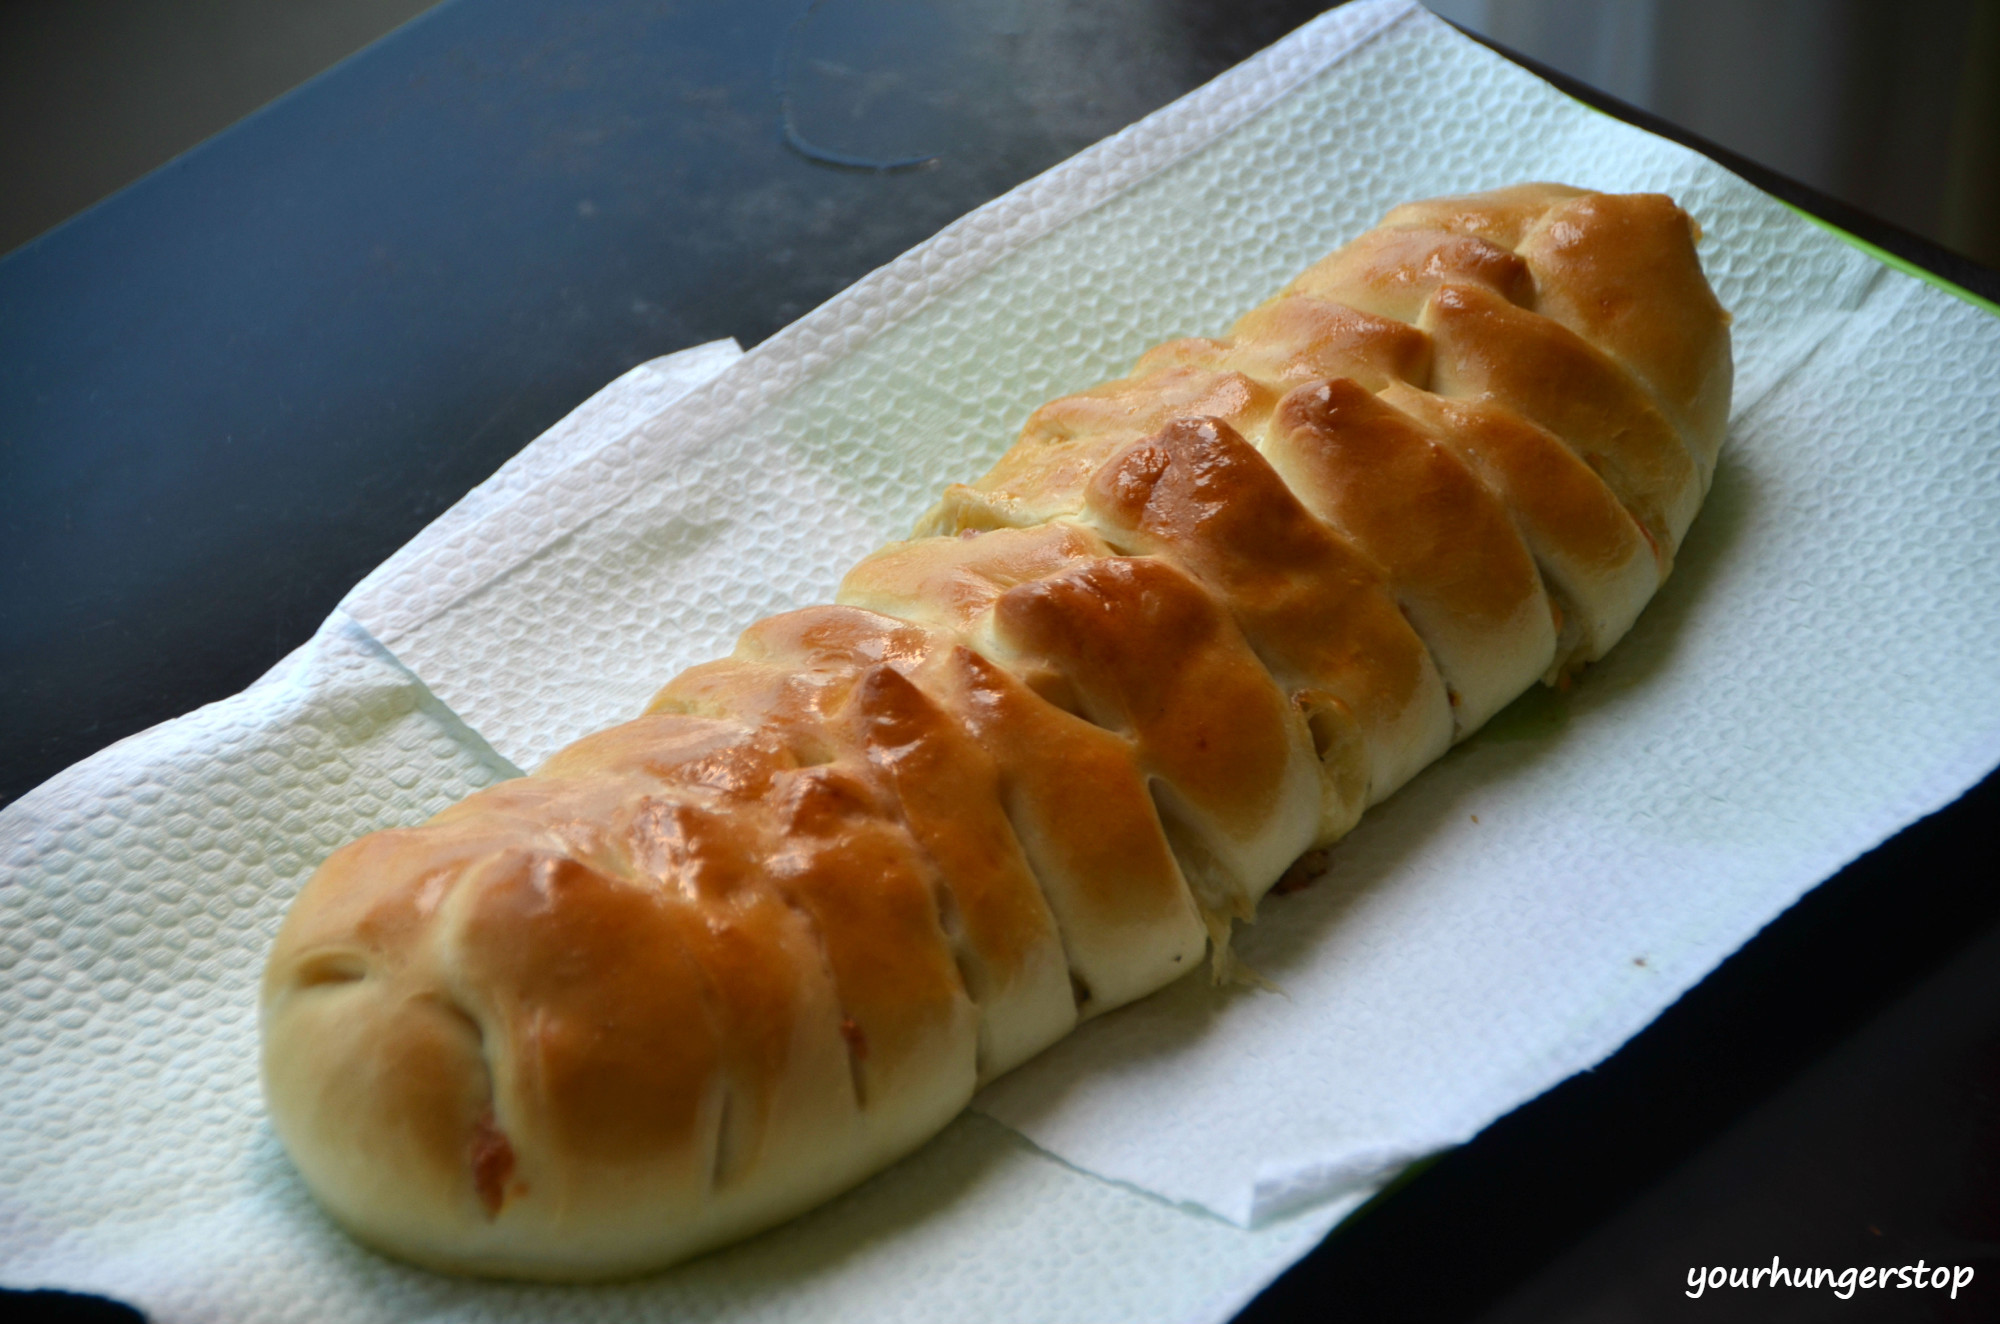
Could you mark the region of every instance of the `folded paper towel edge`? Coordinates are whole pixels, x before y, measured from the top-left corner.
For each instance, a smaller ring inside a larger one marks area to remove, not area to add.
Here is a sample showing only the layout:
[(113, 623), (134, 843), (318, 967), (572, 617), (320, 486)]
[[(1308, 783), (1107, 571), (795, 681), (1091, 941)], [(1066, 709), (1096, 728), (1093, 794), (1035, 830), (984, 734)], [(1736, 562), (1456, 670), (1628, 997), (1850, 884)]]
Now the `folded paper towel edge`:
[(317, 673), (313, 664), (331, 648), (346, 645), (392, 668), (414, 691), (417, 706), (438, 721), (445, 732), (498, 778), (519, 776), (523, 773), (431, 689), (424, 679), (347, 612), (336, 607), (310, 637), (245, 689), (127, 735), (61, 770), (0, 809), (0, 868), (5, 866), (10, 843), (27, 848), (37, 824), (78, 794), (90, 795), (97, 779), (130, 761), (155, 762), (162, 757), (157, 747), (189, 728), (188, 724), (201, 716), (247, 705), (282, 705), (309, 702)]
[(1405, 1141), (1392, 1144), (1358, 1146), (1338, 1156), (1311, 1162), (1259, 1168), (1249, 1193), (1247, 1208), (1239, 1224), (1253, 1230), (1312, 1208), (1352, 1200), (1355, 1209), (1388, 1186), (1413, 1165), (1465, 1143), (1463, 1136), (1412, 1143)]
[[(338, 606), (385, 644), (418, 628), (464, 596), (420, 592), (417, 581), (438, 568), (454, 545), (507, 518), (547, 482), (593, 459), (605, 449), (642, 430), (694, 392), (739, 363), (746, 356), (734, 338), (721, 338), (645, 361), (629, 369), (586, 398), (425, 527), (354, 586)], [(629, 411), (637, 415), (628, 426), (602, 436), (597, 431), (599, 420)]]

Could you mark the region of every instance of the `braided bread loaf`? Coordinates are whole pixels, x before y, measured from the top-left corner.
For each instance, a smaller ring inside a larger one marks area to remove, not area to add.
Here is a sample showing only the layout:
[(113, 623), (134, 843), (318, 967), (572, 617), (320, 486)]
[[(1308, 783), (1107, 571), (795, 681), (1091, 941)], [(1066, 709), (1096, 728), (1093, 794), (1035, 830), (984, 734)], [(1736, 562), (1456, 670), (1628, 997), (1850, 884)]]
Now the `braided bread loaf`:
[(494, 786), (413, 829), (376, 833), (333, 854), (298, 898), (272, 952), (263, 993), (265, 1087), (278, 1132), (322, 1204), (359, 1238), (442, 1269), (538, 1278), (595, 1278), (650, 1269), (778, 1222), (861, 1180), (941, 1129), (983, 1081), (1018, 1064), (1090, 1016), (1146, 994), (1227, 950), (1229, 932), (1302, 852), (1323, 845), (1537, 679), (1554, 682), (1613, 646), (1660, 583), (1705, 491), (1725, 425), (1731, 374), (1727, 321), (1696, 264), (1694, 223), (1667, 198), (1536, 185), (1403, 206), (1216, 339), (1177, 340), (1144, 355), (1129, 378), (1045, 405), (985, 479), (949, 489), (912, 540), (883, 549), (848, 575), (836, 605), (793, 611), (747, 629), (733, 655), (675, 678), (640, 718), (565, 748), (532, 776)]

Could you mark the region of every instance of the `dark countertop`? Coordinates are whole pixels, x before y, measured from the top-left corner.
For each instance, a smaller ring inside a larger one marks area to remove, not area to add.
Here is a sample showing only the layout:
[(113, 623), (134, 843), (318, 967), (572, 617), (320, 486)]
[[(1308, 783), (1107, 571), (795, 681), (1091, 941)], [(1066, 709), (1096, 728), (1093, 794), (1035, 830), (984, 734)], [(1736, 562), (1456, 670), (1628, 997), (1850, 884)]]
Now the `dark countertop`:
[[(636, 362), (725, 335), (753, 344), (970, 209), (1198, 84), (1312, 16), (1318, 4), (1081, 3), (1037, 8), (992, 0), (958, 6), (749, 0), (731, 5), (456, 0), (0, 262), (0, 804), (115, 739), (240, 689), (308, 636), (352, 583), (584, 397)], [(1447, 1320), (1756, 1317), (1747, 1297), (1686, 1301), (1681, 1282), (1691, 1264), (1878, 1262), (1877, 1252), (1979, 1263), (1992, 1277), (1937, 1318), (2000, 1314), (2000, 908), (1982, 827), (2000, 817), (2000, 784), (1991, 779), (1962, 803), (1907, 832), (1809, 896), (1603, 1067), (1535, 1101), (1384, 1198), (1275, 1286), (1243, 1317)], [(1696, 143), (1771, 191), (1993, 298), (2000, 276), (1712, 146)], [(1931, 1318), (1936, 1304), (1874, 1303), (1869, 1318)], [(1612, 111), (1687, 141), (1684, 131), (1575, 87)]]

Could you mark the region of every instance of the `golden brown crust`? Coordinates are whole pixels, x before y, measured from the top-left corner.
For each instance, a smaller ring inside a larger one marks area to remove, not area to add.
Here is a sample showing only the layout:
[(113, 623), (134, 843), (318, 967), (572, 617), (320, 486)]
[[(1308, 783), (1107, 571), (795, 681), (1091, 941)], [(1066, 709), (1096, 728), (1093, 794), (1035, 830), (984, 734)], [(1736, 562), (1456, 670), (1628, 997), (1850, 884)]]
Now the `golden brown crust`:
[(954, 534), (961, 531), (1036, 526), (1075, 513), (1085, 486), (1108, 453), (1178, 417), (1217, 417), (1249, 429), (1269, 415), (1278, 393), (1242, 373), (1217, 365), (1198, 342), (1181, 342), (1173, 351), (1196, 361), (1157, 361), (1142, 374), (1055, 401), (1032, 414), (1019, 441), (976, 486), (951, 485), (936, 508), (919, 521), (918, 534)]
[(1719, 332), (1728, 319), (1702, 273), (1693, 248), (1698, 232), (1691, 218), (1663, 194), (1591, 195), (1571, 199), (1549, 209), (1523, 237), (1518, 252), (1538, 276), (1536, 310), (1564, 325), (1629, 370), (1648, 388), (1707, 476), (1727, 423), (1731, 382), (1728, 338)]
[(1529, 229), (1553, 208), (1588, 194), (1583, 190), (1557, 183), (1535, 182), (1501, 188), (1474, 194), (1440, 197), (1403, 204), (1389, 211), (1377, 229), (1429, 229), (1479, 237), (1505, 250), (1515, 250)]
[(1554, 626), (1537, 572), (1507, 510), (1452, 450), (1441, 443), (1416, 419), (1345, 379), (1298, 388), (1282, 402), (1266, 447), (1272, 462), (1309, 510), (1382, 571), (1445, 680), (1460, 735), (1474, 729), (1550, 667), (1555, 647)]
[(1229, 930), (1306, 847), (1327, 842), (1537, 677), (1553, 681), (1610, 649), (1661, 582), (1711, 476), (1730, 398), (1727, 319), (1699, 273), (1693, 222), (1667, 198), (1529, 186), (1403, 206), (1217, 338), (1174, 340), (1142, 356), (1128, 377), (1044, 405), (984, 479), (951, 487), (912, 540), (885, 548), (848, 574), (836, 605), (789, 612), (746, 629), (733, 655), (674, 678), (639, 719), (576, 742), (531, 776), (490, 788), (416, 828), (376, 834), (334, 853), (299, 896), (273, 948), (263, 990), (265, 1088), (277, 1130), (322, 1204), (366, 1241), (427, 1265), (524, 1277), (599, 1278), (650, 1269), (777, 1222), (857, 1182), (943, 1127), (976, 1087), (1094, 1015), (1226, 954)]
[(1382, 400), (1424, 422), (1433, 437), (1457, 452), (1506, 507), (1542, 573), (1543, 582), (1560, 616), (1557, 668), (1568, 668), (1599, 659), (1625, 632), (1660, 583), (1660, 570), (1646, 535), (1588, 464), (1554, 435), (1512, 411), (1483, 400), (1453, 400), (1397, 386), (1383, 392)]
[(910, 674), (922, 674), (932, 688), (949, 682), (928, 674), (949, 663), (950, 641), (879, 614), (838, 607), (818, 607), (773, 617), (745, 632), (734, 658), (688, 671), (654, 700), (654, 709), (688, 708), (726, 714), (781, 738), (800, 761), (837, 766), (898, 817), (925, 858), (940, 910), (938, 922), (969, 993), (983, 1011), (978, 1033), (981, 1078), (1011, 1068), (1070, 1029), (1076, 1019), (1060, 932), (1001, 807), (999, 767), (985, 746)]
[(1655, 541), (1663, 566), (1669, 564), (1704, 495), (1694, 459), (1647, 391), (1604, 354), (1558, 323), (1507, 302), (1483, 286), (1442, 284), (1426, 303), (1419, 325), (1432, 336), (1435, 351), (1432, 391), (1443, 396), (1480, 398), (1501, 405), (1562, 438), (1596, 471)]
[(1384, 227), (1365, 235), (1308, 270), (1290, 285), (1288, 292), (1350, 306), (1400, 324), (1414, 324), (1431, 295), (1443, 284), (1470, 285), (1488, 289), (1507, 302), (1527, 307), (1534, 299), (1534, 281), (1527, 263), (1511, 250), (1478, 236), (1428, 228), (1397, 229)]
[(1198, 580), (1231, 611), (1248, 641), (1306, 718), (1324, 766), (1319, 841), (1329, 842), (1345, 832), (1366, 808), (1447, 746), (1452, 730), (1447, 697), (1429, 653), (1401, 611), (1381, 571), (1304, 506), (1267, 460), (1224, 422), (1189, 418), (1124, 449), (1099, 471), (1088, 493), (1087, 513), (1108, 539), (1130, 552), (1168, 559)]

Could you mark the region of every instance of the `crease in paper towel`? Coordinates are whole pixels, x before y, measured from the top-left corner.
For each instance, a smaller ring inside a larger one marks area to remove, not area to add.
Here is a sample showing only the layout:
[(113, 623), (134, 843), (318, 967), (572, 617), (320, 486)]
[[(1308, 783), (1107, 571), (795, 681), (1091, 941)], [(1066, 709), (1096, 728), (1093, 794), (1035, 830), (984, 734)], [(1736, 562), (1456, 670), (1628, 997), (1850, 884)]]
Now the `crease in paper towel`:
[[(421, 546), (361, 595), (400, 667), (342, 633), (366, 668), (311, 649), (246, 695), (116, 747), (3, 812), (6, 1163), (27, 1176), (0, 1204), (0, 1272), (132, 1292), (166, 1319), (258, 1310), (279, 1317), (409, 1318), (430, 1312), (613, 1315), (707, 1295), (694, 1317), (787, 1317), (831, 1283), (831, 1312), (888, 1318), (911, 1281), (1004, 1319), (1087, 1300), (1092, 1318), (1160, 1318), (1170, 1299), (1239, 1304), (1346, 1207), (1344, 1198), (1287, 1221), (1276, 1213), (1457, 1138), (1608, 1052), (1806, 888), (2000, 760), (1991, 706), (2000, 615), (1983, 535), (2000, 517), (1988, 383), (2000, 374), (1993, 324), (1971, 308), (1875, 265), (1699, 158), (1584, 110), (1405, 5), (1345, 8), (1176, 109), (1166, 136), (1136, 131), (1035, 182), (616, 437), (607, 428)], [(383, 821), (410, 821), (504, 769), (423, 714), (454, 712), (516, 765), (631, 710), (673, 668), (718, 653), (761, 610), (825, 596), (840, 569), (1001, 448), (1032, 404), (1115, 372), (1156, 338), (1220, 326), (1395, 201), (1526, 176), (1676, 192), (1705, 222), (1710, 273), (1738, 317), (1743, 385), (1730, 449), (1676, 576), (1627, 644), (1539, 720), (1512, 711), (1363, 822), (1318, 888), (1271, 902), (1240, 948), (1289, 998), (1219, 993), (1191, 980), (1090, 1026), (977, 1101), (1036, 1149), (974, 1116), (857, 1195), (900, 1191), (868, 1239), (835, 1256), (818, 1221), (739, 1248), (716, 1275), (699, 1266), (620, 1292), (512, 1296), (385, 1265), (316, 1222), (259, 1126), (248, 990), (270, 929), (311, 853)], [(410, 705), (388, 720), (323, 682), (330, 666)], [(699, 556), (657, 544), (674, 521), (725, 529)], [(934, 1153), (985, 1172), (939, 1203)], [(1052, 1246), (1068, 1256), (1058, 1295), (1035, 1297)], [(243, 1279), (226, 1237), (251, 1236), (262, 1269)], [(164, 1044), (165, 1066), (120, 1056), (130, 1042)], [(611, 664), (601, 685), (574, 680), (579, 655)], [(796, 1273), (760, 1296), (772, 1254)], [(1191, 1202), (1239, 1226), (1173, 1212)]]

